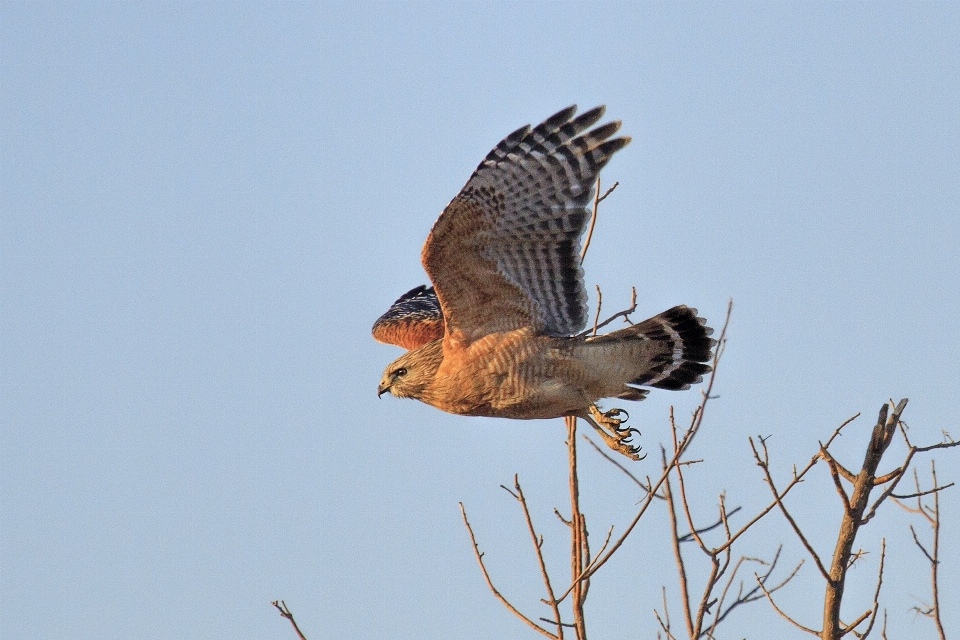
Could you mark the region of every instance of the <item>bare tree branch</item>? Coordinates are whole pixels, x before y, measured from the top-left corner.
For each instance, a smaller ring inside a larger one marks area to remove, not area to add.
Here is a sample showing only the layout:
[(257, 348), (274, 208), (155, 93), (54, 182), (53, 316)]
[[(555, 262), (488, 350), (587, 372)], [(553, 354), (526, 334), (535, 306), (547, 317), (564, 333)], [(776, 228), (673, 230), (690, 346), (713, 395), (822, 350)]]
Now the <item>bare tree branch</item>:
[(888, 419), (888, 404), (883, 405), (879, 413), (878, 421), (873, 430), (861, 470), (858, 474), (849, 501), (849, 506), (842, 515), (837, 541), (827, 581), (824, 601), (823, 640), (839, 638), (843, 633), (840, 621), (840, 610), (852, 548), (859, 528), (866, 522), (862, 517), (868, 506), (871, 489), (875, 486), (876, 470), (899, 424), (899, 418), (907, 403), (907, 399), (902, 399), (895, 407), (890, 403), (889, 408), (893, 410)]
[(591, 216), (581, 253), (580, 258), (581, 265), (582, 264), (588, 249), (592, 236), (596, 222), (599, 202), (603, 200), (620, 184), (616, 181), (601, 197), (600, 192), (600, 178), (598, 175), (594, 189), (594, 200), (592, 208)]
[(483, 554), (479, 549), (471, 526), (467, 518), (463, 504), (460, 501), (459, 505), (464, 523), (468, 531), (474, 551), (477, 560), (487, 585), (495, 596), (507, 609), (534, 629), (546, 636), (555, 640), (559, 640), (556, 635), (552, 634), (546, 629), (542, 627), (526, 616), (510, 603), (494, 586), (482, 560)]
[(619, 469), (644, 491), (648, 493), (650, 492), (650, 484), (644, 485), (642, 481), (637, 478), (622, 464), (616, 459), (611, 456), (606, 452), (610, 449), (604, 449), (600, 447), (591, 439), (585, 435), (580, 436), (591, 445), (597, 453), (598, 453), (608, 461)]
[[(743, 591), (744, 586), (741, 580), (737, 598), (724, 610), (723, 605), (729, 589), (737, 575), (742, 564), (749, 561), (768, 565), (768, 570), (759, 578), (765, 586), (778, 562), (782, 547), (781, 545), (777, 550), (772, 561), (768, 563), (756, 558), (741, 557), (737, 562), (722, 591), (718, 602), (714, 620), (708, 632), (708, 637), (712, 637), (718, 624), (724, 620), (730, 613), (738, 607), (756, 601), (766, 596), (759, 594), (760, 586), (755, 586), (745, 593)], [(771, 595), (788, 584), (798, 573), (804, 562), (802, 559), (785, 578), (768, 590)]]
[[(820, 453), (814, 455), (805, 467), (798, 473), (794, 471), (793, 478), (779, 494), (774, 496), (774, 500), (733, 534), (729, 538), (723, 545), (719, 546), (717, 550), (722, 550), (726, 547), (731, 545), (742, 535), (771, 510), (778, 505), (778, 501), (783, 499), (792, 488), (802, 481), (807, 472), (820, 460)], [(829, 446), (837, 436), (841, 433), (842, 429), (848, 425), (860, 415), (856, 414), (839, 425), (831, 435), (826, 444), (820, 446)], [(749, 441), (758, 465), (762, 468), (770, 463), (764, 446), (764, 457), (761, 459), (751, 438)], [(765, 440), (760, 438), (761, 443)]]
[[(947, 640), (940, 615), (939, 596), (939, 540), (940, 528), (939, 491), (954, 484), (939, 486), (936, 473), (935, 461), (931, 459), (931, 474), (933, 489), (921, 492), (919, 479), (915, 468), (913, 473), (916, 492), (908, 497), (917, 499), (917, 506), (913, 508), (907, 506), (895, 498), (895, 502), (909, 512), (920, 514), (930, 525), (932, 532), (932, 543), (930, 551), (921, 543), (913, 525), (909, 527), (914, 541), (916, 545), (927, 559), (931, 567), (931, 589), (932, 603), (922, 608), (914, 607), (915, 611), (933, 620), (940, 640)], [(923, 504), (922, 497), (933, 494), (933, 506), (927, 506)]]
[(779, 615), (792, 624), (803, 631), (815, 636), (819, 636), (820, 632), (811, 629), (801, 624), (792, 618), (778, 607), (771, 594), (764, 586), (758, 574), (754, 574), (759, 587), (767, 598), (770, 604)]
[[(727, 512), (711, 525), (699, 528), (696, 533), (700, 534), (707, 533), (725, 525), (725, 521), (727, 517), (732, 516), (743, 509), (739, 506)], [(679, 542), (684, 543), (694, 541), (693, 533), (688, 533), (680, 536)]]
[(915, 493), (904, 495), (899, 495), (891, 493), (889, 497), (898, 500), (903, 500), (921, 497), (927, 495), (933, 494), (945, 489), (950, 488), (956, 484), (952, 482), (945, 485), (937, 486), (927, 490), (915, 492)]
[(629, 319), (629, 315), (633, 313), (636, 309), (636, 291), (635, 287), (631, 287), (631, 300), (630, 305), (627, 309), (617, 312), (598, 324), (597, 320), (599, 316), (602, 299), (602, 295), (599, 286), (597, 286), (598, 302), (594, 323), (592, 329), (586, 329), (574, 337), (581, 338), (590, 335), (596, 335), (598, 330), (606, 326), (619, 317), (623, 317), (628, 323), (632, 323)]
[[(577, 470), (576, 431), (576, 417), (566, 417), (569, 473), (569, 488), (571, 504), (571, 573), (573, 580), (569, 593), (571, 594), (571, 604), (577, 640), (586, 640), (586, 633), (583, 606), (589, 586), (589, 576), (582, 579), (577, 577), (584, 574), (585, 568), (589, 563), (589, 551), (586, 540), (587, 534), (585, 520), (579, 505), (579, 482)], [(561, 599), (566, 597), (566, 592)]]
[(598, 555), (593, 561), (586, 565), (559, 599), (561, 601), (570, 594), (579, 582), (589, 579), (619, 548), (634, 529), (667, 478), (672, 468), (677, 465), (699, 428), (706, 405), (711, 397), (710, 393), (714, 383), (718, 365), (726, 340), (726, 335), (732, 310), (732, 299), (728, 304), (727, 312), (714, 355), (711, 372), (706, 389), (702, 394), (701, 403), (693, 414), (690, 425), (677, 442), (676, 449), (656, 483), (648, 483), (647, 495), (642, 501), (640, 509), (620, 536), (606, 552)]
[(783, 494), (778, 491), (769, 469), (768, 461), (769, 457), (765, 439), (760, 439), (763, 454), (762, 459), (756, 448), (752, 438), (749, 438), (750, 445), (757, 463), (763, 471), (766, 483), (773, 494), (775, 502), (801, 542), (813, 559), (816, 565), (826, 580), (830, 581), (830, 575), (817, 553), (809, 542), (783, 502), (783, 495), (799, 481), (803, 474), (815, 463), (817, 455), (800, 475), (795, 475), (794, 480), (789, 483)]
[(666, 624), (661, 618), (658, 611), (654, 608), (654, 614), (656, 617), (658, 622), (666, 635), (667, 640), (676, 640), (675, 636), (671, 633), (668, 621)]
[(514, 474), (514, 486), (516, 493), (510, 492), (521, 505), (526, 523), (529, 531), (548, 598), (541, 600), (553, 609), (555, 624), (557, 628), (556, 636), (558, 640), (562, 640), (564, 624), (561, 617), (558, 603), (555, 599), (553, 589), (543, 557), (542, 550), (543, 539), (537, 535), (531, 517), (523, 492), (518, 480), (518, 475)]
[(945, 441), (937, 444), (920, 447), (915, 446), (910, 443), (906, 430), (902, 424), (900, 424), (899, 430), (908, 448), (908, 451), (903, 463), (893, 474), (887, 474), (894, 476), (886, 480), (891, 483), (881, 494), (863, 517), (863, 521), (866, 522), (873, 518), (879, 506), (888, 497), (892, 496), (899, 482), (908, 468), (915, 454), (928, 452), (939, 449), (945, 449), (960, 446), (960, 442), (956, 442), (952, 440), (945, 434)]
[(292, 614), (283, 600), (279, 600), (270, 603), (277, 608), (281, 615), (289, 620), (300, 640), (307, 640), (299, 628)]
[[(666, 499), (668, 516), (670, 525), (671, 541), (671, 548), (673, 552), (677, 569), (681, 601), (681, 608), (690, 639), (696, 637), (695, 632), (689, 594), (689, 588), (684, 560), (681, 552), (675, 501), (669, 477), (664, 481), (664, 495)], [(668, 470), (665, 450), (661, 447), (662, 463), (664, 469)], [(664, 603), (664, 610), (666, 615), (666, 607)]]
[[(876, 588), (875, 588), (872, 606), (863, 616), (869, 615), (869, 622), (867, 628), (861, 633), (853, 632), (859, 638), (864, 639), (868, 637), (874, 626), (879, 610), (879, 594), (882, 586), (885, 555), (885, 539), (882, 538), (877, 580)], [(858, 620), (848, 625), (848, 631), (859, 625), (862, 620)]]

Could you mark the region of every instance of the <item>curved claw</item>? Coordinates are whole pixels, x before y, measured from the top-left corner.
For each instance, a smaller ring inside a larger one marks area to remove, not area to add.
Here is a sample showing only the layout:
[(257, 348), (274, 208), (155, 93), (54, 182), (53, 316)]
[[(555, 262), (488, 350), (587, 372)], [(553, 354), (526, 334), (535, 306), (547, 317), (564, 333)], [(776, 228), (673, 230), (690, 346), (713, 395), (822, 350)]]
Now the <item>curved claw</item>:
[(644, 459), (647, 454), (639, 455), (643, 448), (640, 446), (636, 446), (629, 443), (629, 436), (622, 438), (604, 438), (610, 448), (621, 453), (631, 459), (637, 461)]
[(642, 436), (641, 432), (637, 428), (628, 427), (624, 429), (618, 429), (617, 432), (621, 440), (626, 441), (632, 438), (635, 432), (638, 436)]
[[(604, 417), (610, 420), (615, 420), (621, 423), (629, 420), (629, 413), (625, 410), (618, 408), (614, 408), (602, 413)], [(620, 415), (624, 415), (624, 418), (619, 418)]]
[[(632, 445), (630, 441), (634, 433), (641, 435), (638, 429), (630, 427), (619, 427), (629, 416), (625, 410), (615, 408), (603, 413), (594, 404), (588, 409), (592, 417), (583, 417), (596, 430), (610, 448), (634, 460), (640, 460), (647, 456), (640, 456), (641, 447)], [(626, 419), (620, 419), (619, 415), (626, 415)]]

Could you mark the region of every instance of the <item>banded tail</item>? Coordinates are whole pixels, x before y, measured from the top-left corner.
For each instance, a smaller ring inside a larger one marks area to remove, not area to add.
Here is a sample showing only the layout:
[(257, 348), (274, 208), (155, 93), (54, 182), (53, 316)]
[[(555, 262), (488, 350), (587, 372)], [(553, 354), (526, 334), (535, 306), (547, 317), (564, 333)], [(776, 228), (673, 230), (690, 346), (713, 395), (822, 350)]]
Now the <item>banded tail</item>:
[(717, 342), (709, 337), (713, 332), (697, 314), (696, 309), (681, 305), (672, 308), (640, 323), (600, 336), (588, 338), (585, 345), (605, 351), (623, 380), (623, 386), (608, 395), (630, 400), (642, 400), (649, 391), (635, 387), (644, 386), (672, 390), (684, 390), (702, 381), (704, 374), (713, 370), (709, 363), (713, 357), (712, 348)]

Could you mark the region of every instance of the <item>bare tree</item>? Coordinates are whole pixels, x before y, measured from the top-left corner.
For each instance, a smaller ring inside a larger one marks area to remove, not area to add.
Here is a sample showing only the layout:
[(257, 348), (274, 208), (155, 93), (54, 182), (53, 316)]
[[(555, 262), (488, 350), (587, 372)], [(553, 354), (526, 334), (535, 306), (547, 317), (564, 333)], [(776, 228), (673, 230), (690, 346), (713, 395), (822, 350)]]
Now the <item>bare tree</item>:
[[(860, 471), (855, 474), (835, 459), (829, 451), (829, 446), (842, 429), (854, 420), (855, 416), (840, 426), (815, 456), (808, 468), (819, 459), (825, 460), (842, 505), (842, 517), (830, 566), (826, 565), (779, 494), (770, 470), (768, 450), (764, 439), (758, 438), (759, 446), (751, 439), (750, 443), (755, 458), (764, 473), (766, 483), (777, 500), (779, 509), (810, 556), (825, 582), (822, 626), (820, 630), (814, 630), (799, 623), (783, 611), (768, 593), (768, 599), (777, 612), (799, 628), (824, 640), (836, 640), (851, 632), (856, 638), (866, 638), (871, 631), (879, 613), (878, 599), (882, 581), (885, 544), (881, 544), (879, 571), (872, 605), (852, 622), (844, 624), (839, 617), (848, 570), (863, 552), (852, 552), (859, 529), (870, 521), (887, 498), (893, 496), (893, 491), (906, 472), (915, 454), (954, 447), (960, 444), (949, 440), (925, 447), (916, 447), (910, 443), (900, 418), (908, 400), (903, 399), (895, 405), (892, 401), (880, 408), (878, 420), (872, 431)], [(907, 453), (902, 464), (886, 474), (878, 475), (877, 469), (898, 428), (907, 444)], [(903, 499), (937, 493), (946, 487), (937, 486), (935, 481), (931, 490), (906, 496), (894, 496)], [(871, 494), (875, 488), (884, 487), (877, 498), (871, 503)], [(934, 572), (934, 593), (936, 593), (936, 573)], [(865, 621), (867, 627), (858, 630)], [(843, 483), (851, 485), (849, 491)]]

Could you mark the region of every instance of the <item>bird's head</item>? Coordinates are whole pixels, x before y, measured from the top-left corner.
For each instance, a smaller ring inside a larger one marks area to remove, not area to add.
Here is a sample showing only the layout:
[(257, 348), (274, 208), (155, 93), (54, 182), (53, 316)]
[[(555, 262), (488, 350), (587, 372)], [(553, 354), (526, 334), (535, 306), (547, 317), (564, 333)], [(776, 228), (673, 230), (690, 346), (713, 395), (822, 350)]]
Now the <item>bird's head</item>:
[(396, 397), (420, 399), (423, 391), (433, 379), (442, 359), (442, 353), (441, 340), (437, 340), (407, 352), (395, 360), (386, 367), (377, 389), (378, 397), (387, 391)]

